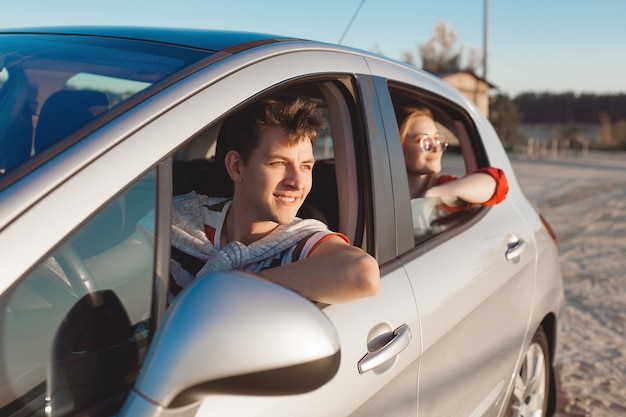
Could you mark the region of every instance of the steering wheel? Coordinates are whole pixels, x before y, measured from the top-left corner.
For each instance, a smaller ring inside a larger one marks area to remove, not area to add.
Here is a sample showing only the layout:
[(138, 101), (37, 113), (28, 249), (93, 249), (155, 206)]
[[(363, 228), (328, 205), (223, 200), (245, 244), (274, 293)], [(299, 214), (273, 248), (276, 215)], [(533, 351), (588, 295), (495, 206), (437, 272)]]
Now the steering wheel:
[(68, 241), (61, 246), (53, 255), (63, 270), (69, 281), (71, 286), (77, 293), (78, 297), (97, 291), (97, 286), (92, 276), (82, 258), (72, 243)]

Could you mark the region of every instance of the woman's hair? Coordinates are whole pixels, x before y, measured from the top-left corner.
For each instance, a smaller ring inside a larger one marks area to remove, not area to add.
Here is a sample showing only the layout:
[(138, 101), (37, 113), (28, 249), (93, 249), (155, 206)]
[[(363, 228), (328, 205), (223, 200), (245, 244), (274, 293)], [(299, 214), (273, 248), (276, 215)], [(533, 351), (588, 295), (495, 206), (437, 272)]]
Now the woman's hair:
[(434, 119), (432, 111), (428, 108), (424, 106), (420, 105), (413, 105), (411, 106), (407, 106), (402, 108), (398, 111), (396, 113), (397, 122), (399, 126), (400, 137), (402, 142), (404, 142), (406, 133), (409, 125), (416, 117), (425, 116)]
[(244, 163), (248, 160), (253, 151), (257, 148), (260, 136), (263, 130), (270, 127), (280, 127), (286, 129), (290, 146), (295, 145), (305, 138), (313, 141), (317, 136), (317, 129), (324, 128), (324, 121), (315, 103), (310, 100), (298, 97), (294, 99), (287, 99), (267, 98), (254, 103), (233, 115), (228, 121), (226, 145), (225, 152), (233, 150), (238, 152)]

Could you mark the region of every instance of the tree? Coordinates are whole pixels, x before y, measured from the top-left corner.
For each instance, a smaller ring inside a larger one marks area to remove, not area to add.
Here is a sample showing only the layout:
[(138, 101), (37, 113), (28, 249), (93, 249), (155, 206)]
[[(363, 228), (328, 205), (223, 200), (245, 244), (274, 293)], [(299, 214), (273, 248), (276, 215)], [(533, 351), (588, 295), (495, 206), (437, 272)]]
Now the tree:
[(614, 124), (613, 129), (613, 135), (616, 142), (620, 149), (626, 150), (626, 120), (620, 120)]
[(605, 112), (601, 112), (599, 116), (601, 128), (601, 132), (600, 137), (601, 143), (608, 145), (614, 144), (613, 128), (610, 115)]
[[(478, 69), (481, 55), (477, 49), (473, 48), (469, 49), (469, 55), (465, 65), (462, 69), (463, 46), (457, 47), (458, 37), (453, 27), (447, 21), (441, 20), (435, 24), (432, 35), (425, 44), (418, 45), (418, 55), (421, 59), (422, 69), (431, 73), (436, 73), (455, 72), (463, 69), (470, 70), (474, 72)], [(416, 65), (416, 55), (412, 52), (405, 52), (403, 56), (403, 61), (412, 65)]]
[(603, 125), (607, 134), (606, 139), (610, 139), (610, 129), (605, 127), (613, 120), (621, 120), (626, 119), (626, 94), (616, 94), (606, 95), (586, 94), (576, 95), (572, 92), (560, 93), (552, 93), (546, 92), (536, 93), (528, 92), (517, 95), (514, 100), (517, 107), (524, 116), (524, 123), (590, 123)]
[(511, 145), (519, 142), (523, 139), (519, 132), (522, 116), (519, 112), (514, 102), (505, 95), (499, 95), (496, 98), (490, 110), (490, 120), (502, 142)]

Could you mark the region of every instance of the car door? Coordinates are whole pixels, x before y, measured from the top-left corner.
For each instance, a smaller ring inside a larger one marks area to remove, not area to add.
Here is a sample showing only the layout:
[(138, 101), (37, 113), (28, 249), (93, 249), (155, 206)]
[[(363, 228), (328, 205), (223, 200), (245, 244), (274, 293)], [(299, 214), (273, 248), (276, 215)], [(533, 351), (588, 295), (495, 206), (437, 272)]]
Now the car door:
[[(284, 89), (297, 90), (301, 84), (312, 83), (321, 85), (330, 108), (337, 179), (341, 195), (348, 199), (339, 212), (340, 229), (377, 257), (381, 266), (381, 289), (377, 296), (343, 304), (319, 306), (337, 330), (341, 346), (341, 362), (336, 376), (325, 385), (310, 393), (281, 397), (209, 395), (196, 415), (298, 416), (313, 413), (320, 415), (387, 416), (417, 415), (417, 379), (421, 339), (417, 312), (413, 295), (404, 269), (395, 257), (396, 251), (393, 217), (388, 215), (393, 209), (390, 170), (380, 117), (371, 87), (368, 100), (358, 98), (365, 94), (356, 73), (366, 73), (368, 69), (361, 57), (326, 51), (301, 51), (282, 54), (239, 70), (213, 84), (175, 110), (186, 118), (178, 123), (198, 123), (196, 118), (204, 118), (207, 124), (214, 114), (225, 114), (259, 94), (282, 93)], [(260, 346), (250, 346), (251, 353), (272, 355)], [(208, 357), (200, 366), (212, 366)]]
[[(533, 294), (536, 253), (530, 228), (518, 213), (511, 198), (491, 207), (475, 208), (449, 217), (450, 222), (440, 222), (427, 233), (418, 236), (409, 200), (406, 173), (402, 163), (392, 175), (399, 185), (396, 202), (406, 208), (397, 210), (398, 223), (412, 226), (403, 228), (411, 234), (407, 240), (399, 236), (399, 252), (417, 301), (421, 321), (423, 352), (419, 379), (419, 415), (434, 416), (497, 415), (508, 391), (521, 349), (526, 341)], [(501, 168), (513, 179), (513, 173), (507, 160), (496, 152), (488, 153), (489, 147), (501, 147), (496, 137), (488, 137), (480, 130), (481, 122), (474, 122), (473, 107), (446, 87), (423, 79), (417, 74), (393, 72), (372, 64), (373, 72), (395, 77), (394, 81), (379, 79), (377, 84), (381, 106), (388, 109), (385, 116), (391, 160), (403, 161), (397, 122), (392, 109), (402, 103), (420, 101), (431, 105), (445, 116), (438, 130), (447, 132), (454, 138), (450, 151), (443, 156), (445, 173), (461, 175), (491, 163)]]
[(525, 341), (533, 291), (534, 260), (532, 247), (528, 247), (520, 260), (506, 260), (510, 239), (528, 239), (531, 232), (505, 201), (500, 206), (492, 208), (472, 225), (458, 234), (428, 249), (417, 248), (407, 251), (403, 258), (415, 292), (422, 317), (424, 351), (420, 377), (420, 413), (433, 416), (496, 415), (505, 398), (517, 361), (520, 350)]

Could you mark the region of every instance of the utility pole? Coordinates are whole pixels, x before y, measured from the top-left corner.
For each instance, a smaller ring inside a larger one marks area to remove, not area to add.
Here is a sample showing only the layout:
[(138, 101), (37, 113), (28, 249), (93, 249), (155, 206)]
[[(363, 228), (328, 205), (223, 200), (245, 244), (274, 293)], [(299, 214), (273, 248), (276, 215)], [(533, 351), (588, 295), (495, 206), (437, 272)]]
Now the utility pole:
[(487, 81), (488, 46), (488, 31), (489, 9), (489, 0), (484, 0), (483, 35), (483, 81)]

